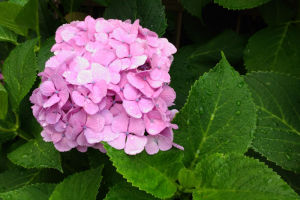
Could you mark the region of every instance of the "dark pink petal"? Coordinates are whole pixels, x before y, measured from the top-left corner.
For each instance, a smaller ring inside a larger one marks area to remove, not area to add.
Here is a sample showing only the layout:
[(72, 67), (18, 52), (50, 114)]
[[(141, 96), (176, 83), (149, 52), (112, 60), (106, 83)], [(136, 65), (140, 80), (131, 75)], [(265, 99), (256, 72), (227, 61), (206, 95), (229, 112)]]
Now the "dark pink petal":
[(52, 81), (47, 81), (43, 82), (40, 86), (40, 91), (43, 95), (47, 96), (51, 96), (56, 90), (54, 85)]
[(47, 112), (46, 115), (46, 122), (49, 124), (56, 124), (59, 120), (61, 117), (61, 115), (59, 113), (55, 112)]
[(59, 102), (60, 100), (60, 99), (57, 94), (53, 94), (43, 105), (44, 108), (46, 108), (50, 107), (55, 104)]
[(66, 138), (62, 138), (62, 140), (58, 141), (60, 142), (54, 143), (54, 145), (57, 150), (61, 152), (65, 152), (70, 150), (73, 148), (69, 146), (67, 142), (67, 139)]
[(169, 86), (167, 86), (167, 85), (163, 87), (163, 91), (160, 94), (160, 98), (161, 98), (166, 102), (167, 106), (172, 106), (174, 101), (175, 101), (176, 95), (175, 91), (174, 90), (174, 89)]

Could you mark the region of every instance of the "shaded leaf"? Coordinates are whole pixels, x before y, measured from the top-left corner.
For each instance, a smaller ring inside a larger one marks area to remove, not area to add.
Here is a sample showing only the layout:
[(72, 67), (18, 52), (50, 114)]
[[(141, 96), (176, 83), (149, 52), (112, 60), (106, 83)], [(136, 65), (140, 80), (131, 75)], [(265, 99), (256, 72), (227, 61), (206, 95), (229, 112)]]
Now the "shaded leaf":
[(5, 89), (1, 83), (0, 84), (0, 119), (5, 119), (7, 113), (8, 107), (8, 95)]
[(34, 40), (29, 40), (16, 47), (14, 50), (12, 50), (8, 57), (5, 61), (3, 67), (3, 73), (10, 98), (11, 104), (14, 110), (17, 110), (20, 102), (29, 91), (34, 83), (36, 76), (37, 65), (36, 61), (36, 57), (34, 51), (34, 47), (37, 41), (36, 39), (32, 39)]
[(193, 168), (203, 155), (209, 154), (217, 152), (224, 153), (234, 152), (239, 153), (245, 153), (251, 142), (256, 120), (255, 106), (251, 97), (250, 92), (242, 77), (233, 69), (223, 55), (222, 59), (213, 69), (206, 73), (196, 81), (191, 90), (187, 102), (174, 119), (174, 123), (179, 125), (179, 129), (175, 131), (175, 142), (185, 147), (184, 154), (184, 161), (185, 165)]
[(164, 34), (167, 24), (164, 10), (164, 6), (162, 5), (161, 0), (150, 0), (152, 1), (146, 0), (111, 0), (110, 4), (106, 9), (104, 15), (105, 19), (118, 19), (125, 20), (130, 19), (133, 21), (139, 19), (142, 26), (147, 28), (155, 32), (160, 36)]
[(7, 28), (2, 26), (0, 26), (0, 41), (6, 41), (10, 42), (14, 44), (17, 44), (17, 37), (16, 33), (15, 33)]
[(201, 19), (202, 19), (202, 11), (203, 7), (204, 7), (210, 2), (212, 1), (210, 0), (180, 0), (181, 3), (186, 10), (193, 15)]
[(64, 181), (57, 185), (52, 194), (49, 200), (60, 200), (64, 199), (69, 200), (95, 200), (96, 198), (102, 177), (101, 175), (103, 166), (99, 168), (97, 168), (89, 170), (74, 174), (64, 179)]
[(33, 185), (25, 186), (21, 188), (11, 191), (4, 193), (0, 193), (0, 198), (2, 198), (4, 200), (21, 200), (19, 199), (26, 200), (48, 200), (55, 186), (54, 184), (35, 184)]
[(38, 28), (39, 21), (38, 10), (38, 0), (29, 0), (22, 8), (15, 19), (16, 23), (17, 23), (21, 26), (32, 29), (33, 30), (37, 30)]
[(300, 80), (292, 77), (271, 72), (254, 72), (247, 75), (245, 79), (248, 84), (258, 111), (257, 112), (258, 117), (257, 124), (257, 128), (254, 135), (255, 136), (252, 145), (255, 150), (263, 155), (269, 160), (286, 169), (300, 172), (300, 91)]
[(46, 61), (52, 56), (54, 55), (53, 52), (50, 51), (52, 47), (55, 43), (54, 37), (51, 37), (46, 40), (46, 41), (42, 46), (37, 56), (37, 59), (39, 72), (42, 72), (44, 70)]
[(152, 194), (157, 197), (162, 198), (168, 198), (173, 196), (177, 189), (175, 182), (179, 171), (183, 166), (181, 162), (182, 154), (179, 150), (173, 149), (166, 152), (160, 152), (157, 154), (150, 156), (144, 152), (140, 154), (133, 156), (128, 155), (123, 151), (117, 150), (113, 148), (108, 145), (105, 145), (106, 150), (108, 155), (112, 161), (118, 172), (124, 176), (127, 180), (127, 181), (132, 183), (132, 185), (137, 187), (140, 189)]
[(300, 198), (279, 176), (265, 165), (257, 160), (240, 155), (229, 155), (215, 154), (204, 158), (200, 161), (196, 167), (196, 176), (199, 182), (193, 195), (193, 199), (198, 200), (202, 199), (211, 200), (219, 199), (226, 200), (237, 200), (254, 199), (261, 200), (259, 199), (270, 200), (295, 200)]
[(247, 9), (257, 7), (265, 3), (271, 1), (269, 0), (214, 0), (214, 2), (225, 8), (236, 10), (236, 9), (240, 10), (241, 9)]
[(282, 72), (292, 74), (300, 78), (300, 69), (298, 66), (300, 62), (300, 36), (300, 27), (296, 26), (296, 25), (289, 22), (283, 25), (278, 26), (274, 27), (269, 27), (257, 32), (250, 38), (247, 46), (245, 52), (244, 59), (246, 68), (250, 71), (257, 71), (257, 70)]
[(19, 147), (15, 150), (12, 152), (8, 154), (8, 158), (15, 164), (19, 165), (26, 168), (53, 168), (58, 170), (62, 172), (60, 153), (54, 148), (53, 144), (51, 143), (44, 142), (41, 138), (38, 139), (32, 140)]

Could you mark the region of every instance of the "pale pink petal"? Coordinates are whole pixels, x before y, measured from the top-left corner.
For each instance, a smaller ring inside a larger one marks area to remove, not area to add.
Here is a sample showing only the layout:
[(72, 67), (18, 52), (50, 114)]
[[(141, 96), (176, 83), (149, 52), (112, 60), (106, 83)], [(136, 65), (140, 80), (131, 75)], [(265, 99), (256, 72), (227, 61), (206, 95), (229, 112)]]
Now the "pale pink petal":
[(51, 96), (43, 105), (44, 108), (46, 108), (50, 107), (55, 104), (59, 102), (60, 100), (60, 99), (57, 94), (55, 94)]
[(119, 133), (116, 133), (112, 131), (111, 126), (104, 126), (104, 128), (101, 133), (103, 136), (103, 141), (107, 141), (106, 142), (112, 141), (119, 137)]
[(105, 83), (109, 83), (111, 78), (110, 76), (110, 72), (109, 72), (108, 68), (105, 67), (97, 63), (92, 63), (91, 69), (93, 80), (94, 81), (98, 81), (103, 80), (107, 82)]
[(103, 140), (103, 134), (100, 133), (102, 132), (98, 132), (93, 130), (89, 128), (87, 128), (84, 130), (84, 134), (88, 143), (92, 144), (97, 143)]
[(135, 155), (143, 151), (145, 146), (147, 142), (147, 137), (143, 136), (137, 136), (129, 134), (127, 137), (127, 139), (126, 144), (124, 149), (125, 153), (129, 154), (130, 155)]
[(93, 75), (92, 71), (88, 70), (81, 70), (78, 74), (77, 78), (77, 82), (82, 85), (89, 83), (91, 83), (93, 80)]
[(136, 100), (138, 98), (138, 94), (139, 94), (138, 90), (134, 88), (134, 87), (129, 84), (126, 84), (124, 87), (123, 93), (125, 98), (128, 100)]
[(43, 82), (40, 86), (40, 91), (43, 95), (47, 96), (51, 96), (56, 90), (54, 85), (52, 81), (47, 81)]
[(139, 66), (143, 65), (146, 61), (147, 60), (147, 56), (145, 55), (141, 55), (143, 56), (133, 56), (131, 59), (131, 65), (130, 69), (135, 69)]
[(144, 120), (142, 119), (130, 118), (128, 130), (129, 133), (134, 133), (136, 135), (143, 136), (145, 132), (145, 127)]
[(90, 100), (88, 99), (86, 99), (84, 103), (84, 106), (83, 107), (86, 112), (91, 115), (93, 115), (99, 111), (99, 107), (94, 103)]
[(108, 144), (116, 149), (121, 150), (122, 148), (123, 150), (125, 146), (126, 134), (124, 133), (120, 133), (118, 137), (117, 138), (113, 140), (108, 142)]
[(136, 101), (132, 101), (124, 100), (123, 102), (123, 106), (127, 113), (131, 116), (135, 118), (141, 118), (142, 116), (142, 114), (140, 110), (137, 102)]
[(151, 136), (147, 136), (147, 144), (145, 145), (145, 149), (148, 154), (151, 155), (155, 154), (159, 152), (159, 148), (155, 137)]
[(113, 120), (113, 116), (111, 112), (109, 110), (105, 109), (106, 110), (103, 110), (99, 113), (104, 117), (105, 121), (105, 125), (107, 125), (111, 124)]
[(152, 100), (151, 99), (141, 98), (139, 102), (138, 103), (139, 109), (140, 107), (141, 112), (146, 113), (150, 112), (153, 108), (154, 106), (154, 104)]
[(121, 113), (115, 117), (114, 118), (112, 122), (112, 131), (113, 131), (117, 133), (122, 133), (120, 132), (126, 133), (128, 128), (129, 119), (127, 115), (125, 114), (127, 113)]
[(79, 106), (83, 107), (85, 103), (85, 98), (82, 94), (77, 91), (73, 91), (71, 96), (74, 103)]
[(105, 123), (105, 119), (102, 115), (98, 114), (94, 114), (96, 115), (88, 115), (86, 122), (86, 126), (94, 131), (99, 132), (101, 132), (103, 128)]

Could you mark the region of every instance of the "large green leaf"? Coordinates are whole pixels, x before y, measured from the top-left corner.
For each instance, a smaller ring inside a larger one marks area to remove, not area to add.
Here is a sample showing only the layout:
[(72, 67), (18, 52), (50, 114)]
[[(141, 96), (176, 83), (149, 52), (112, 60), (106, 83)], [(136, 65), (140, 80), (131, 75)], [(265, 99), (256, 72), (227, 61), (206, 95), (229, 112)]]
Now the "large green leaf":
[(158, 200), (158, 199), (132, 186), (128, 183), (120, 183), (118, 184), (117, 184), (110, 189), (104, 200), (131, 200), (129, 199), (136, 200)]
[(229, 155), (215, 154), (204, 158), (200, 161), (196, 167), (196, 176), (199, 182), (193, 195), (193, 200), (216, 200), (220, 199), (225, 200), (295, 200), (300, 198), (297, 195), (280, 177), (264, 164), (255, 159), (249, 158), (242, 155)]
[(14, 3), (3, 1), (5, 2), (0, 2), (0, 11), (1, 9), (0, 16), (0, 25), (4, 26), (20, 35), (25, 35), (27, 34), (27, 30), (25, 27), (18, 25), (15, 21), (16, 18), (22, 8), (23, 7), (19, 5)]
[(11, 104), (14, 110), (17, 110), (20, 102), (29, 91), (34, 83), (36, 78), (37, 65), (36, 61), (36, 57), (34, 51), (34, 47), (37, 41), (36, 39), (32, 39), (34, 40), (29, 40), (18, 46), (13, 50), (11, 52), (8, 57), (5, 61), (3, 67), (3, 73), (10, 97)]
[(17, 37), (16, 33), (15, 33), (7, 28), (2, 26), (0, 26), (0, 41), (6, 41), (10, 42), (14, 44), (17, 44)]
[(0, 193), (10, 191), (18, 188), (28, 184), (39, 174), (39, 172), (32, 170), (23, 170), (11, 169), (13, 170), (8, 170), (2, 173), (0, 173)]
[(133, 156), (128, 155), (124, 153), (124, 151), (117, 150), (113, 148), (108, 145), (105, 145), (106, 150), (108, 155), (112, 161), (118, 172), (124, 176), (132, 185), (137, 187), (160, 198), (168, 198), (173, 196), (177, 189), (175, 182), (179, 171), (183, 166), (181, 161), (182, 157), (182, 154), (179, 150), (175, 149), (165, 152), (160, 152), (157, 154), (151, 156), (143, 152), (140, 154)]
[(40, 138), (37, 139), (31, 140), (25, 144), (19, 147), (15, 150), (12, 152), (8, 154), (8, 158), (15, 164), (22, 166), (26, 168), (52, 168), (57, 169), (62, 172), (60, 153), (54, 148), (53, 144), (45, 142)]
[(25, 186), (21, 188), (11, 191), (4, 193), (0, 193), (0, 198), (2, 198), (4, 200), (48, 200), (55, 186), (54, 184), (35, 184), (33, 185)]
[(38, 25), (39, 21), (38, 10), (38, 0), (29, 0), (22, 8), (16, 18), (15, 21), (21, 26), (32, 29), (32, 30), (36, 30), (39, 28)]
[(102, 177), (101, 175), (103, 166), (102, 167), (89, 170), (74, 174), (64, 179), (64, 181), (57, 185), (51, 196), (49, 200), (95, 200), (96, 198)]
[(272, 26), (281, 24), (290, 20), (293, 18), (296, 12), (295, 11), (289, 3), (291, 2), (284, 0), (273, 0), (266, 4), (265, 4), (259, 8), (259, 10), (264, 20), (267, 24)]
[(276, 73), (266, 72), (254, 72), (246, 75), (246, 80), (252, 93), (258, 112), (257, 129), (254, 134), (253, 147), (254, 149), (272, 161), (286, 169), (300, 172), (300, 80), (286, 75), (281, 75)]
[(42, 46), (39, 52), (37, 57), (38, 63), (38, 68), (41, 73), (44, 70), (46, 61), (52, 56), (54, 55), (53, 52), (50, 51), (52, 47), (55, 43), (54, 37), (51, 37), (46, 40), (46, 41)]
[(221, 57), (220, 52), (224, 51), (229, 61), (233, 63), (236, 63), (242, 60), (242, 52), (246, 43), (245, 39), (232, 31), (227, 30), (222, 33), (211, 40), (205, 44), (201, 45), (192, 45), (186, 46), (182, 48), (176, 53), (174, 57), (174, 61), (171, 67), (170, 73), (172, 78), (171, 85), (175, 90), (177, 95), (175, 103), (177, 109), (183, 106), (187, 98), (189, 89), (192, 85), (199, 77), (201, 75), (206, 72), (219, 61)]
[(257, 7), (265, 3), (271, 1), (269, 0), (214, 0), (214, 2), (225, 8), (237, 10), (235, 9), (247, 9)]
[(186, 166), (193, 168), (197, 162), (203, 155), (217, 152), (226, 153), (231, 152), (244, 153), (247, 149), (251, 142), (253, 133), (255, 128), (256, 120), (255, 106), (248, 88), (243, 79), (230, 65), (223, 54), (221, 61), (209, 72), (204, 74), (192, 87), (187, 102), (174, 119), (174, 123), (178, 124), (179, 128), (176, 132), (175, 137), (175, 142), (184, 146), (184, 161)]
[(181, 3), (185, 9), (193, 15), (198, 17), (198, 18), (202, 19), (202, 8), (208, 4), (208, 3), (212, 1), (210, 0), (180, 0)]
[(8, 95), (5, 89), (1, 83), (0, 84), (0, 119), (5, 119), (7, 113), (8, 107)]
[(266, 28), (254, 34), (249, 40), (248, 44), (246, 48), (244, 57), (246, 68), (250, 71), (255, 71), (259, 70), (268, 71), (275, 71), (293, 74), (294, 75), (300, 77), (300, 69), (298, 66), (300, 62), (300, 36), (300, 27), (294, 24), (290, 23), (286, 23), (286, 24), (274, 27)]
[(108, 19), (118, 19), (125, 20), (130, 19), (133, 21), (139, 19), (142, 26), (154, 31), (159, 35), (163, 35), (167, 26), (166, 18), (165, 16), (164, 7), (161, 2), (161, 0), (150, 0), (152, 1), (146, 0), (111, 0), (110, 5), (105, 9), (104, 17)]

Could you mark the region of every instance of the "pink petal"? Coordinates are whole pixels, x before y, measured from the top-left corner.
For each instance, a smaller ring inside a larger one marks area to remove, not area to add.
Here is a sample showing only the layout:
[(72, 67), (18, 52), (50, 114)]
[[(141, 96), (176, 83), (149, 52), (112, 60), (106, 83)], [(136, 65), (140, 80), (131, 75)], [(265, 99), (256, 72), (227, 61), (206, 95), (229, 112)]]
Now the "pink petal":
[(47, 81), (43, 82), (40, 86), (40, 91), (43, 95), (47, 96), (51, 96), (56, 90), (54, 85), (52, 81)]
[(86, 122), (86, 126), (96, 132), (101, 132), (103, 128), (105, 123), (105, 119), (102, 115), (98, 114), (94, 114), (96, 115), (88, 115)]
[(127, 113), (131, 116), (135, 118), (141, 118), (142, 116), (142, 114), (140, 110), (136, 101), (132, 101), (124, 100), (123, 102), (123, 106)]
[(145, 82), (141, 77), (135, 75), (134, 73), (130, 72), (127, 75), (127, 79), (130, 84), (138, 89), (140, 89), (144, 88)]
[(80, 133), (77, 138), (76, 141), (78, 144), (78, 145), (83, 146), (88, 146), (88, 143), (84, 134), (85, 133)]
[(104, 136), (100, 133), (102, 132), (98, 132), (91, 130), (93, 129), (87, 128), (84, 130), (84, 134), (88, 143), (92, 144), (97, 143), (101, 141), (102, 141), (103, 137)]
[(128, 100), (136, 100), (138, 97), (138, 92), (139, 94), (138, 90), (133, 87), (129, 84), (126, 84), (124, 87), (123, 93), (125, 98)]
[(51, 136), (51, 138), (53, 142), (54, 143), (55, 143), (59, 142), (62, 138), (62, 133), (56, 133), (54, 132)]
[(108, 66), (113, 60), (115, 60), (116, 57), (113, 51), (114, 50), (110, 50), (100, 49), (98, 50), (94, 53), (92, 57), (94, 60), (96, 62), (104, 66)]
[(98, 81), (103, 80), (107, 82), (105, 83), (109, 83), (111, 78), (110, 76), (110, 72), (109, 72), (108, 68), (105, 67), (97, 63), (92, 63), (91, 69), (92, 75), (94, 81)]
[(143, 65), (146, 61), (147, 60), (147, 56), (145, 55), (141, 55), (143, 56), (135, 56), (131, 58), (131, 65), (130, 69), (135, 69), (139, 66)]
[(58, 95), (60, 99), (60, 100), (59, 104), (58, 104), (61, 109), (64, 105), (65, 105), (69, 98), (69, 91), (66, 89), (64, 89), (60, 91)]
[(112, 131), (114, 131), (116, 133), (122, 133), (120, 132), (126, 133), (127, 131), (129, 120), (128, 115), (127, 117), (126, 113), (121, 113), (115, 117), (114, 118), (112, 122)]
[(52, 95), (43, 105), (43, 108), (47, 108), (50, 107), (60, 101), (60, 99), (57, 94)]
[(123, 149), (124, 149), (125, 145), (126, 134), (124, 133), (120, 133), (118, 137), (112, 141), (109, 141), (108, 144), (116, 149), (120, 150)]
[(141, 98), (139, 102), (138, 103), (139, 109), (140, 107), (141, 112), (146, 113), (150, 112), (153, 108), (154, 106), (154, 102), (153, 104), (152, 100), (144, 98)]
[(74, 103), (79, 106), (83, 107), (85, 102), (85, 97), (77, 91), (73, 91), (71, 96)]
[(172, 148), (173, 144), (173, 140), (170, 138), (163, 135), (158, 135), (158, 145), (160, 150), (165, 151), (166, 151)]
[(111, 130), (111, 126), (104, 126), (104, 128), (102, 132), (101, 133), (103, 136), (103, 141), (110, 142), (108, 141), (112, 141), (119, 137), (119, 133), (116, 133)]
[(175, 101), (176, 95), (175, 91), (174, 90), (174, 89), (169, 86), (165, 86), (164, 85), (163, 90), (160, 94), (160, 98), (161, 98), (166, 102), (167, 106), (172, 106), (174, 101)]
[(89, 95), (89, 96), (94, 103), (98, 103), (106, 96), (107, 92), (107, 85), (105, 81), (102, 80), (98, 82), (92, 87), (92, 90), (90, 94)]
[(51, 136), (51, 132), (47, 131), (48, 130), (44, 130), (41, 132), (41, 136), (42, 136), (44, 141), (49, 142), (51, 142), (52, 141)]
[(99, 107), (94, 103), (90, 100), (88, 99), (86, 99), (84, 103), (84, 106), (83, 107), (86, 112), (91, 115), (93, 115), (99, 111)]
[(65, 152), (70, 150), (73, 148), (69, 146), (67, 142), (67, 139), (65, 138), (61, 138), (63, 139), (58, 142), (54, 144), (55, 148), (59, 151), (61, 152)]
[(133, 42), (135, 43), (130, 44), (130, 54), (133, 56), (139, 56), (143, 54), (144, 54), (144, 44), (137, 42)]
[(99, 113), (104, 117), (105, 121), (105, 125), (107, 125), (111, 124), (113, 120), (113, 116), (111, 112), (109, 110), (105, 109), (106, 110), (103, 110)]
[(93, 80), (93, 76), (92, 71), (88, 70), (81, 70), (78, 74), (77, 78), (77, 82), (82, 85), (89, 83), (91, 83)]
[(137, 136), (129, 134), (127, 137), (127, 139), (124, 151), (128, 154), (131, 155), (135, 155), (143, 151), (145, 146), (147, 142), (147, 137), (143, 136)]
[(80, 152), (85, 153), (83, 152), (87, 152), (88, 147), (84, 146), (77, 146), (76, 149)]
[(150, 76), (152, 80), (156, 80), (157, 81), (159, 80), (165, 82), (170, 82), (170, 76), (168, 72), (157, 68), (156, 68), (150, 72)]
[(145, 145), (145, 149), (148, 154), (151, 155), (158, 153), (159, 149), (158, 145), (156, 141), (156, 138), (152, 136), (147, 136), (147, 144)]
[(49, 124), (56, 124), (59, 120), (61, 117), (62, 116), (58, 113), (54, 112), (48, 112), (50, 113), (46, 113), (46, 122)]
[(135, 135), (144, 136), (145, 131), (145, 127), (144, 120), (142, 119), (130, 118), (128, 130), (129, 133), (134, 133)]

